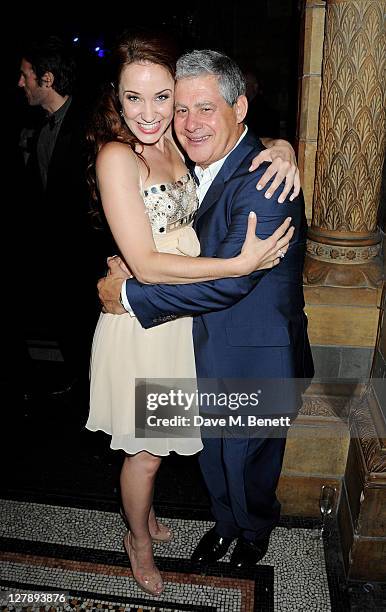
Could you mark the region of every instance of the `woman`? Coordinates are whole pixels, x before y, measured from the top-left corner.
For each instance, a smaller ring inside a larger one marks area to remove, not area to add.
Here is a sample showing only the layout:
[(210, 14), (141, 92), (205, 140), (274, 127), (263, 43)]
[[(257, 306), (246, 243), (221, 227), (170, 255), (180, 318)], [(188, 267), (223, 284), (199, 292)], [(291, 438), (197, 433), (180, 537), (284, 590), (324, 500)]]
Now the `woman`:
[[(174, 56), (164, 40), (153, 37), (138, 36), (124, 39), (114, 56), (115, 74), (95, 114), (89, 137), (94, 149), (95, 172), (94, 193), (100, 196), (106, 218), (118, 247), (124, 265), (142, 282), (186, 283), (247, 274), (256, 269), (271, 267), (279, 261), (280, 252), (286, 252), (292, 232), (288, 220), (273, 234), (273, 248), (255, 237), (255, 222), (251, 217), (245, 243), (241, 254), (233, 259), (199, 258), (199, 244), (191, 224), (197, 205), (194, 182), (172, 137), (174, 78)], [(167, 541), (172, 537), (170, 530), (157, 522), (152, 505), (154, 480), (162, 457), (172, 450), (181, 454), (195, 454), (203, 448), (200, 439), (149, 439), (135, 438), (134, 410), (135, 402), (135, 378), (195, 378), (195, 370), (190, 317), (181, 318), (145, 331), (135, 318), (128, 314), (120, 316), (101, 314), (95, 334), (92, 353), (90, 414), (86, 427), (94, 431), (100, 429), (112, 435), (111, 448), (124, 450), (126, 454), (121, 474), (121, 489), (124, 512), (130, 529), (124, 540), (135, 580), (143, 590), (153, 595), (159, 595), (163, 589), (162, 579), (153, 559), (152, 540)]]

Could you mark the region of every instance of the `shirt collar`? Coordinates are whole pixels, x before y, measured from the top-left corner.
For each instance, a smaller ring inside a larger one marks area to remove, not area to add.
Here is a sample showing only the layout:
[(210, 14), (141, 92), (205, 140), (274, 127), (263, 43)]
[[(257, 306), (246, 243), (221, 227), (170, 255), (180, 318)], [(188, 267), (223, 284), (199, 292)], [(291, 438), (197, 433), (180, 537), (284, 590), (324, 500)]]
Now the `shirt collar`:
[(200, 166), (196, 165), (194, 171), (197, 177), (200, 184), (208, 182), (212, 182), (218, 173), (225, 162), (227, 158), (232, 152), (240, 143), (245, 136), (248, 130), (246, 125), (243, 132), (238, 140), (232, 149), (221, 159), (216, 161), (211, 164), (205, 169), (201, 168)]
[(46, 121), (49, 125), (51, 129), (60, 121), (61, 121), (66, 113), (69, 106), (71, 104), (72, 98), (70, 95), (67, 100), (56, 111), (52, 113), (47, 113), (46, 117)]

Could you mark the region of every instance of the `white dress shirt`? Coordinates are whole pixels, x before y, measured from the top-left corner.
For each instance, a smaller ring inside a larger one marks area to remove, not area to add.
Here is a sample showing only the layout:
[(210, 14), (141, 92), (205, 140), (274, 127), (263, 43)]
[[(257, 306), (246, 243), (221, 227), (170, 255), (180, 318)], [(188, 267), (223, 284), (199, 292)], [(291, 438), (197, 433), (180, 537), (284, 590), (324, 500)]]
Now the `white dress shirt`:
[[(199, 204), (200, 205), (215, 178), (221, 169), (227, 158), (240, 143), (245, 136), (248, 130), (248, 126), (245, 126), (244, 131), (232, 149), (222, 158), (214, 162), (204, 169), (197, 165), (195, 167), (194, 171), (199, 183), (199, 184), (196, 188)], [(121, 294), (121, 302), (124, 307), (132, 317), (136, 317), (132, 309), (128, 300), (126, 290), (126, 280), (122, 283)]]
[(194, 170), (199, 182), (199, 184), (196, 188), (199, 204), (201, 204), (206, 194), (215, 178), (221, 169), (227, 158), (240, 143), (245, 136), (248, 130), (246, 125), (242, 134), (232, 149), (222, 158), (214, 162), (204, 169), (197, 165), (196, 165)]

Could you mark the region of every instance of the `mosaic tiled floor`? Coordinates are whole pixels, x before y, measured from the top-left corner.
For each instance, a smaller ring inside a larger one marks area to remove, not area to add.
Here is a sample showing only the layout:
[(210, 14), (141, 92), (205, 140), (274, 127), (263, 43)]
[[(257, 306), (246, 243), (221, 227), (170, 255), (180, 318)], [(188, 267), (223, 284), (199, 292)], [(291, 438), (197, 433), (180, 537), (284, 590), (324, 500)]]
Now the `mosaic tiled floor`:
[(273, 532), (269, 550), (265, 558), (252, 570), (236, 576), (229, 563), (229, 554), (220, 562), (208, 568), (204, 576), (192, 568), (189, 559), (192, 551), (200, 536), (213, 524), (185, 511), (171, 512), (163, 520), (173, 528), (175, 538), (170, 544), (155, 544), (156, 562), (162, 573), (166, 585), (165, 592), (158, 600), (141, 592), (133, 580), (122, 544), (125, 528), (119, 515), (113, 511), (101, 510), (0, 499), (1, 534), (0, 545), (0, 594), (4, 610), (48, 610), (49, 606), (8, 605), (7, 593), (49, 592), (66, 592), (66, 604), (54, 604), (53, 610), (112, 610), (129, 611), (259, 612), (299, 612), (303, 610), (322, 612), (337, 609), (332, 603), (322, 543), (318, 537), (318, 529), (283, 524)]

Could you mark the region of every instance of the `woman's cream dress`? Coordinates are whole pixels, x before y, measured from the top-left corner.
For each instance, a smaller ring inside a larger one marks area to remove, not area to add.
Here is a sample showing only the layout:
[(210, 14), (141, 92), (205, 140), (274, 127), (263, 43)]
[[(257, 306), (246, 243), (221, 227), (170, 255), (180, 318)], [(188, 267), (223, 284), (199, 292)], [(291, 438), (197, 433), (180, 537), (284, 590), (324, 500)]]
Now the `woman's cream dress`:
[[(92, 347), (91, 370), (90, 412), (86, 427), (91, 431), (102, 430), (112, 436), (111, 449), (122, 449), (129, 454), (134, 454), (142, 450), (161, 456), (173, 451), (183, 455), (190, 455), (202, 450), (201, 438), (135, 438), (135, 379), (196, 379), (192, 333), (192, 317), (182, 317), (147, 330), (142, 328), (137, 319), (129, 314), (115, 315), (102, 313), (97, 324)], [(200, 251), (198, 239), (191, 225), (197, 206), (196, 188), (191, 175), (187, 174), (176, 182), (156, 185), (146, 188), (142, 194), (158, 251), (183, 255), (198, 256)]]

